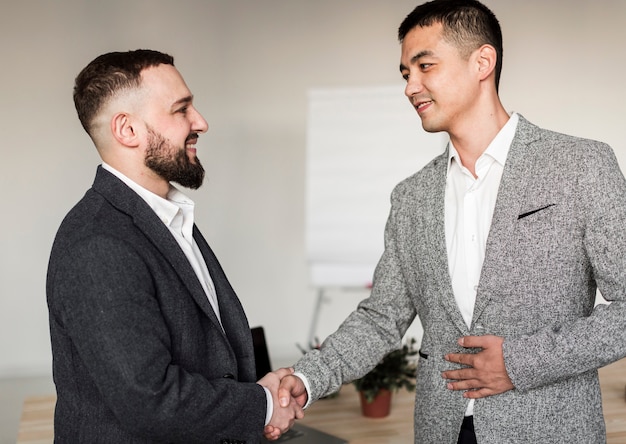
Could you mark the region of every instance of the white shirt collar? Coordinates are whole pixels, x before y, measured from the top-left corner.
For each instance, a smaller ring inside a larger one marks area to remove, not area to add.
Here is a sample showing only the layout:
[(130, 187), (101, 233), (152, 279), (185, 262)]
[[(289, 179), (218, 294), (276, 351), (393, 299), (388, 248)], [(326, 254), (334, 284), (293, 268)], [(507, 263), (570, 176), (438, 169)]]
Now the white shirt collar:
[(141, 186), (105, 162), (103, 162), (102, 167), (120, 179), (143, 199), (157, 215), (165, 225), (171, 228), (172, 223), (180, 212), (183, 218), (181, 225), (186, 238), (190, 238), (190, 231), (193, 225), (193, 216), (194, 202), (171, 184), (166, 200)]

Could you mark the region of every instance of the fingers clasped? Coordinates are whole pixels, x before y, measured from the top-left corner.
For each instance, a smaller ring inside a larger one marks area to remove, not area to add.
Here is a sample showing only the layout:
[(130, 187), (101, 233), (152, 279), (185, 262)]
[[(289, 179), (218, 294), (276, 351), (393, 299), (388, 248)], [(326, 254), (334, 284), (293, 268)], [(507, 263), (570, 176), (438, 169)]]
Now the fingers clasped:
[(269, 423), (264, 430), (264, 435), (267, 439), (272, 441), (277, 439), (284, 433), (292, 427), (296, 419), (300, 419), (304, 417), (303, 407), (306, 402), (306, 393), (302, 396), (298, 382), (301, 379), (293, 375), (293, 368), (283, 368), (269, 373), (258, 382), (267, 388), (271, 393), (273, 404), (273, 409), (271, 418)]

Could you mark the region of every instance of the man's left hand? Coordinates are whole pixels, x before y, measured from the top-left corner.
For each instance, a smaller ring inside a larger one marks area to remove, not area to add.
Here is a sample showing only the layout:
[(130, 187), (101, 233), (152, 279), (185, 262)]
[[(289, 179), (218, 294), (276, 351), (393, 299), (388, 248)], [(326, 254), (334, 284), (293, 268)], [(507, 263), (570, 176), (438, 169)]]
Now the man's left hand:
[(445, 355), (444, 360), (468, 366), (467, 368), (442, 372), (442, 378), (449, 380), (447, 387), (451, 390), (464, 390), (464, 398), (476, 399), (496, 395), (514, 389), (505, 367), (502, 346), (504, 338), (492, 335), (483, 336), (467, 336), (459, 339), (459, 344), (466, 348), (480, 348), (478, 353), (459, 353)]

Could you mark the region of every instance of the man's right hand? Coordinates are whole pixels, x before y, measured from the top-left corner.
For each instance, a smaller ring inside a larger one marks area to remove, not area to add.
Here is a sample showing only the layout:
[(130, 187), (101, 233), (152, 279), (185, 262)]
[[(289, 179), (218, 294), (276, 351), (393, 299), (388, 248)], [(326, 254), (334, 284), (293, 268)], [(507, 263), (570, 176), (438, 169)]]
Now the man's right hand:
[(296, 402), (298, 406), (303, 407), (306, 405), (308, 398), (306, 388), (302, 380), (298, 377), (290, 374), (285, 376), (281, 379), (280, 385), (278, 391), (279, 404), (283, 407), (288, 406), (292, 400)]
[(304, 417), (302, 406), (298, 405), (295, 400), (288, 399), (286, 404), (282, 405), (279, 401), (278, 392), (280, 379), (292, 373), (292, 369), (283, 368), (269, 373), (257, 382), (267, 388), (272, 396), (273, 404), (273, 409), (271, 418), (264, 430), (265, 437), (269, 440), (276, 440), (284, 433), (293, 426), (295, 419), (300, 419)]

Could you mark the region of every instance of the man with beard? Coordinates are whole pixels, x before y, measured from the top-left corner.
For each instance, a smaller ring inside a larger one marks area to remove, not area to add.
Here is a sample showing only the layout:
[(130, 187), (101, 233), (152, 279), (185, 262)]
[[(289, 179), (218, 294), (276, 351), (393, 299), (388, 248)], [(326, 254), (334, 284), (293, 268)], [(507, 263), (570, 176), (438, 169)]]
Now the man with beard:
[(292, 371), (284, 368), (257, 380), (250, 329), (242, 307), (215, 256), (193, 222), (194, 203), (169, 182), (195, 189), (201, 186), (205, 173), (194, 148), (200, 133), (206, 132), (209, 126), (193, 105), (193, 97), (168, 54), (147, 50), (103, 54), (91, 62), (75, 79), (74, 100), (80, 121), (94, 143), (102, 159), (93, 186), (65, 218), (57, 234), (50, 257), (47, 288), (54, 375), (57, 392), (55, 415), (55, 442), (108, 443), (194, 442), (211, 443), (259, 443), (265, 428), (266, 433), (285, 431), (302, 412), (295, 402), (284, 408), (275, 400), (279, 379)]

